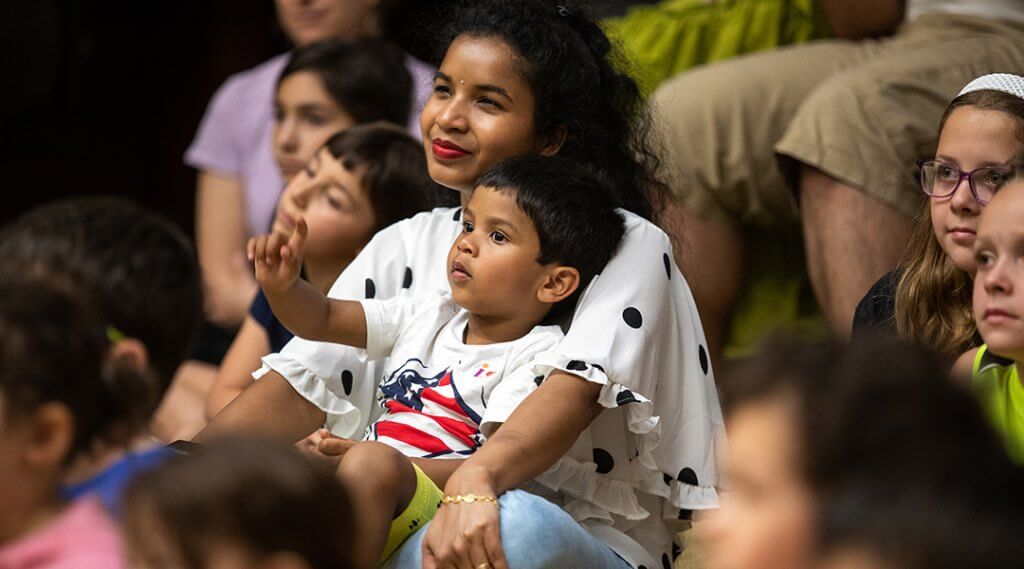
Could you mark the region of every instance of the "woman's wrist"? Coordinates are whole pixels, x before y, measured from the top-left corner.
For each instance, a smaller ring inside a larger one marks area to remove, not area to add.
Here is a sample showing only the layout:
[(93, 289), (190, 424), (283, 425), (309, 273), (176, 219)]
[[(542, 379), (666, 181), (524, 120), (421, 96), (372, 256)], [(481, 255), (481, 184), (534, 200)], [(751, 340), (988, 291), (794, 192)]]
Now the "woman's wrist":
[(483, 496), (492, 496), (497, 497), (500, 493), (495, 487), (495, 479), (487, 469), (467, 462), (453, 472), (444, 488), (445, 494), (450, 496), (471, 494)]

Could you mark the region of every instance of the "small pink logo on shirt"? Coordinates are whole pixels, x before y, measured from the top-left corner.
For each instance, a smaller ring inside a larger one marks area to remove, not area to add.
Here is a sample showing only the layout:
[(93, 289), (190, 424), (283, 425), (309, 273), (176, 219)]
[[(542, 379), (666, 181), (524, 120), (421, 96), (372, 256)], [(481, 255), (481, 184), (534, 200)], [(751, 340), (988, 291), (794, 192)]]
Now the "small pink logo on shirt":
[(481, 368), (477, 370), (473, 377), (481, 377), (482, 374), (485, 374), (484, 377), (489, 377), (494, 375), (496, 373), (493, 371), (488, 371), (489, 365), (488, 363), (484, 363)]

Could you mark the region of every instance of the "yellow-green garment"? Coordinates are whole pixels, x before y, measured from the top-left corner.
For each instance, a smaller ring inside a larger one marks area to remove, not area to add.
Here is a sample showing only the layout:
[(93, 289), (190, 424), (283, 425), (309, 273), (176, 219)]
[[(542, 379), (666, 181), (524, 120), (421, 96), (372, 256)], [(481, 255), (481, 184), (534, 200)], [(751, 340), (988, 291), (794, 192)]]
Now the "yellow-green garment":
[(807, 41), (828, 36), (828, 31), (815, 0), (665, 0), (654, 5), (631, 7), (624, 17), (605, 20), (604, 25), (609, 35), (620, 42), (626, 55), (638, 68), (637, 78), (646, 92), (650, 92), (666, 79), (691, 67), (744, 54)]
[(974, 361), (972, 372), (972, 388), (979, 399), (986, 415), (993, 426), (1003, 437), (1010, 456), (1015, 462), (1024, 464), (1024, 387), (1021, 383), (1018, 367), (1014, 361), (990, 353), (985, 345), (979, 349)]

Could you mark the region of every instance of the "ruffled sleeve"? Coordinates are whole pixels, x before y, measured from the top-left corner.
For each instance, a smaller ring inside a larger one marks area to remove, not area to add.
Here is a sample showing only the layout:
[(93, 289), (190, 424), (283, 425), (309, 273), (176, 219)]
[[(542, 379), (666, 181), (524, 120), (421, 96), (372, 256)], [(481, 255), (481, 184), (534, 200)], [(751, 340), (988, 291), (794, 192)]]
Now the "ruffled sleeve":
[[(565, 508), (579, 520), (618, 516), (630, 520), (641, 520), (652, 514), (676, 521), (689, 510), (710, 508), (718, 506), (716, 448), (724, 442), (724, 428), (719, 401), (700, 320), (688, 286), (674, 263), (670, 240), (659, 228), (626, 211), (627, 232), (619, 251), (583, 294), (567, 335), (556, 349), (543, 355), (536, 361), (538, 372), (565, 371), (602, 386), (598, 401), (606, 409), (565, 456), (536, 481), (571, 498)], [(641, 506), (644, 494), (659, 498), (662, 511), (654, 513)]]

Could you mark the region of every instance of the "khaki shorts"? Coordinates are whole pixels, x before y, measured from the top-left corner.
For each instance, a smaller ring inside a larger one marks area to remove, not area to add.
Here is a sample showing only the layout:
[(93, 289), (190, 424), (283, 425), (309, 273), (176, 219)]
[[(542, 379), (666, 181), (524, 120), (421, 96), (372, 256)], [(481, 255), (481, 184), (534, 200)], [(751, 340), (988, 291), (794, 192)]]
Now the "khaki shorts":
[(1024, 74), (1024, 26), (955, 15), (929, 14), (903, 26), (892, 38), (856, 42), (828, 40), (761, 53), (695, 69), (662, 84), (652, 99), (664, 150), (664, 175), (684, 207), (705, 218), (769, 229), (799, 221), (793, 190), (798, 163), (808, 164), (911, 216), (924, 198), (916, 183), (916, 159), (933, 156), (939, 121), (948, 103), (965, 84), (979, 75), (996, 72)]

